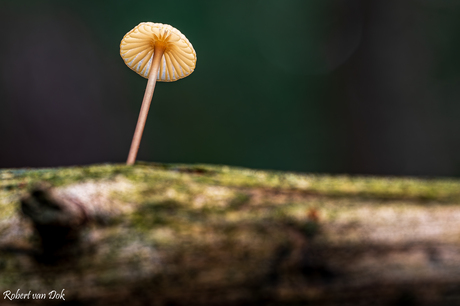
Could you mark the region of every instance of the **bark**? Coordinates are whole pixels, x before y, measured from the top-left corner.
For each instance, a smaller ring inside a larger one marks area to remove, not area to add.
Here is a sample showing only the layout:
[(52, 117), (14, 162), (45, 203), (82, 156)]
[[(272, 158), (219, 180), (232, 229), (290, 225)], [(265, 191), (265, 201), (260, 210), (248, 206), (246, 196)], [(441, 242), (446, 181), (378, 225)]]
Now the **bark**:
[[(460, 181), (451, 179), (380, 178), (297, 174), (204, 165), (170, 165), (139, 163), (134, 166), (114, 165), (44, 169), (0, 169), (1, 186), (0, 191), (0, 280), (1, 302), (12, 305), (66, 303), (93, 305), (370, 305), (460, 305)], [(43, 300), (32, 295), (45, 292), (46, 296)], [(22, 293), (22, 299), (8, 299)]]

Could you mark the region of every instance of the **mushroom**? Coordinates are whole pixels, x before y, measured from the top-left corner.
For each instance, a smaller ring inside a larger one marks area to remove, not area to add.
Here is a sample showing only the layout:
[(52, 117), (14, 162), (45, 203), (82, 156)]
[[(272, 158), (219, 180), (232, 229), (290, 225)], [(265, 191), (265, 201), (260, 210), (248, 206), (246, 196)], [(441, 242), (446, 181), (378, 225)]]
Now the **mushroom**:
[(120, 45), (120, 54), (127, 66), (148, 80), (138, 120), (132, 142), (127, 161), (127, 165), (133, 165), (136, 159), (141, 139), (145, 124), (154, 90), (156, 81), (172, 82), (190, 75), (194, 71), (197, 57), (194, 48), (185, 36), (178, 30), (170, 25), (158, 23), (144, 22), (138, 25), (124, 36)]

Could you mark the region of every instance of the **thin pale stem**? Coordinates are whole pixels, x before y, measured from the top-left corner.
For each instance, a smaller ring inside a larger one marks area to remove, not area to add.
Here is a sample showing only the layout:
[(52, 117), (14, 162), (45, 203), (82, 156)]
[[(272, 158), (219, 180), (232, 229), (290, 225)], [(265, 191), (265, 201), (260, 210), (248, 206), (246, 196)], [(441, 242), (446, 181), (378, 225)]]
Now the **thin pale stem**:
[(155, 47), (154, 54), (152, 61), (147, 85), (142, 104), (135, 131), (129, 153), (127, 161), (127, 165), (133, 165), (135, 162), (139, 148), (148, 113), (153, 95), (160, 65), (162, 57), (164, 52), (164, 48)]

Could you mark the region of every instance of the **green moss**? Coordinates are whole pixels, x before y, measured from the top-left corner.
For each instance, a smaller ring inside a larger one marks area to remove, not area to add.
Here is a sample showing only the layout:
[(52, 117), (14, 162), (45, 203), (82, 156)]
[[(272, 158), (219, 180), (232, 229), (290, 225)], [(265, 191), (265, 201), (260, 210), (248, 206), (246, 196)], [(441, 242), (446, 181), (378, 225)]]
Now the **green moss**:
[[(334, 248), (338, 245), (359, 245), (367, 239), (384, 243), (422, 238), (433, 227), (436, 241), (458, 241), (458, 234), (448, 230), (458, 228), (458, 208), (460, 201), (460, 181), (452, 179), (432, 179), (363, 177), (302, 174), (255, 170), (224, 166), (139, 163), (134, 166), (118, 165), (103, 165), (42, 169), (0, 169), (0, 234), (8, 230), (8, 221), (17, 213), (20, 196), (36, 183), (46, 181), (52, 185), (84, 193), (86, 189), (103, 190), (103, 198), (95, 197), (102, 209), (120, 209), (120, 213), (111, 215), (103, 226), (94, 225), (90, 230), (94, 245), (92, 253), (78, 258), (78, 263), (58, 273), (43, 270), (53, 275), (52, 284), (36, 278), (30, 278), (45, 289), (65, 286), (70, 279), (79, 282), (79, 275), (93, 275), (97, 281), (89, 284), (83, 281), (73, 288), (88, 286), (94, 292), (94, 286), (113, 287), (120, 286), (125, 280), (158, 277), (155, 294), (163, 294), (175, 288), (193, 288), (201, 284), (214, 285), (216, 279), (223, 285), (246, 287), (246, 284), (261, 284), (260, 280), (272, 274), (281, 273), (284, 268), (297, 280), (297, 268), (274, 267), (278, 253), (292, 253), (294, 260), (308, 241), (308, 247), (315, 247), (315, 243), (330, 243)], [(21, 263), (21, 257), (8, 253), (0, 263), (0, 285), (6, 289), (20, 284), (24, 276), (14, 272)], [(335, 255), (340, 263), (345, 253)], [(100, 278), (94, 274), (96, 267)]]
[(287, 173), (272, 171), (266, 171), (211, 165), (189, 165), (141, 163), (134, 166), (129, 166), (118, 164), (113, 164), (42, 169), (8, 169), (0, 170), (0, 191), (3, 198), (16, 194), (38, 181), (46, 181), (55, 186), (61, 186), (77, 182), (92, 180), (111, 180), (118, 176), (124, 177), (136, 183), (141, 183), (149, 185), (145, 192), (164, 189), (166, 185), (175, 186), (180, 189), (180, 185), (185, 186), (191, 182), (201, 185), (209, 185), (244, 188), (265, 188), (289, 190), (332, 196), (355, 196), (388, 199), (438, 200), (437, 201), (460, 199), (460, 181), (453, 179), (385, 178), (319, 175)]
[[(16, 212), (19, 197), (37, 182), (45, 181), (54, 186), (63, 186), (78, 182), (97, 181), (110, 182), (122, 178), (131, 182), (135, 186), (131, 190), (117, 193), (117, 198), (129, 203), (139, 204), (139, 210), (133, 216), (133, 220), (144, 219), (135, 223), (141, 227), (174, 223), (176, 219), (185, 220), (193, 220), (190, 214), (193, 210), (205, 212), (212, 219), (223, 213), (234, 217), (231, 211), (245, 210), (249, 214), (254, 213), (254, 209), (249, 207), (259, 200), (266, 206), (282, 200), (275, 200), (280, 197), (276, 190), (291, 194), (288, 197), (321, 197), (321, 202), (315, 205), (325, 208), (330, 203), (338, 204), (341, 198), (356, 198), (352, 203), (356, 203), (364, 199), (375, 199), (379, 201), (402, 200), (420, 204), (427, 203), (458, 202), (460, 198), (460, 180), (450, 179), (384, 178), (300, 174), (257, 170), (215, 165), (195, 165), (139, 163), (134, 166), (115, 164), (39, 169), (0, 169), (0, 219), (7, 219)], [(272, 192), (273, 196), (269, 196), (261, 200), (254, 193), (258, 190), (262, 193)], [(180, 211), (185, 215), (177, 216), (171, 213), (174, 207), (189, 207)], [(337, 208), (328, 209), (328, 216), (335, 216)], [(282, 210), (286, 213), (289, 209), (285, 202)], [(263, 215), (263, 206), (257, 212)], [(301, 200), (301, 207), (305, 207), (305, 201)]]

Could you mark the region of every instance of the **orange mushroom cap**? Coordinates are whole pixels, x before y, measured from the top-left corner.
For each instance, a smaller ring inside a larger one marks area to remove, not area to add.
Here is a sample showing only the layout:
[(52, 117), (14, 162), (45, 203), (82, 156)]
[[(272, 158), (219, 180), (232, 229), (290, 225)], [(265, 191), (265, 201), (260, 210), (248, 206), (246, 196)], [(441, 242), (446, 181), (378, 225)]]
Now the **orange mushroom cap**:
[(158, 73), (157, 81), (171, 82), (185, 77), (191, 74), (195, 69), (197, 57), (194, 48), (186, 37), (178, 30), (170, 25), (158, 23), (144, 22), (138, 25), (124, 36), (120, 45), (120, 54), (127, 66), (134, 71), (145, 78), (148, 78), (152, 60), (156, 48), (164, 48), (164, 52)]

